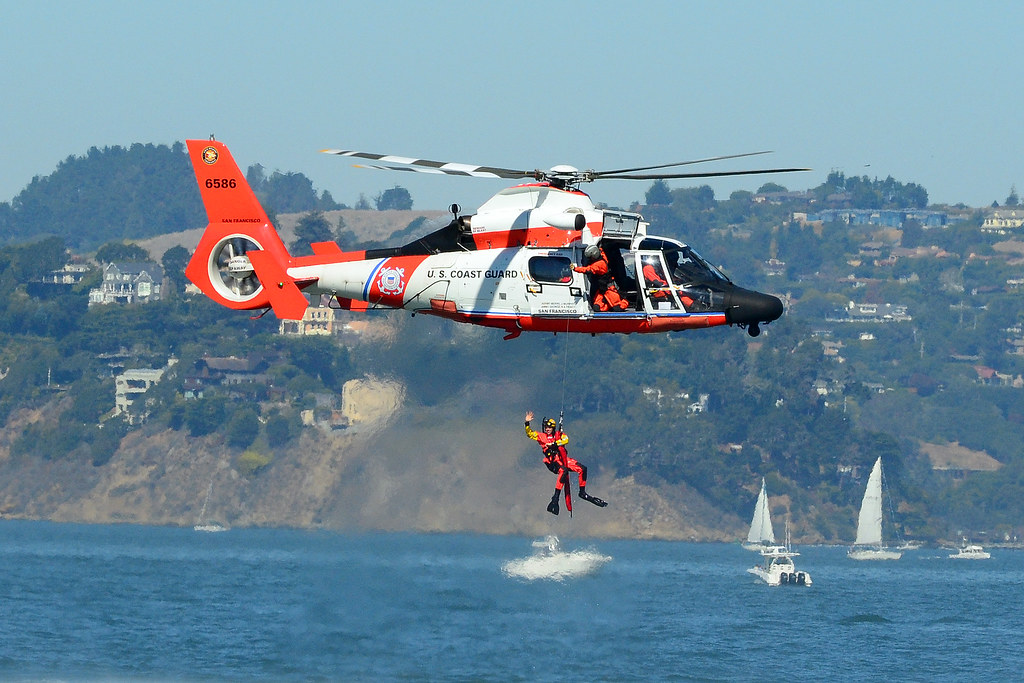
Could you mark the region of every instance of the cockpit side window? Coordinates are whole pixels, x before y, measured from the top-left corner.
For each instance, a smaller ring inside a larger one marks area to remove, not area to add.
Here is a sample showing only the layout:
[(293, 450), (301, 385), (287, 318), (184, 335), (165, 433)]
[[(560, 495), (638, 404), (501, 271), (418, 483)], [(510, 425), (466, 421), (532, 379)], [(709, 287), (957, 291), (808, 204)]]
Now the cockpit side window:
[(535, 281), (545, 283), (569, 284), (572, 280), (571, 262), (569, 258), (560, 256), (537, 256), (530, 258), (528, 264), (529, 274)]
[(681, 285), (699, 282), (712, 283), (717, 281), (728, 282), (728, 278), (718, 270), (703, 260), (698, 254), (687, 246), (668, 248), (664, 253), (673, 282)]

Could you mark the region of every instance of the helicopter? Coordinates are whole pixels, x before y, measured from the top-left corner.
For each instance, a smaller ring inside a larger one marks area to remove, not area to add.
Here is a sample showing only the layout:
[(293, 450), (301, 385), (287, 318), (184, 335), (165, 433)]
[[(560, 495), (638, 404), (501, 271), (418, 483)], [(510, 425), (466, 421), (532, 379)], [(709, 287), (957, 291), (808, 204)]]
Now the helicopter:
[[(186, 269), (186, 276), (209, 298), (230, 309), (272, 311), (280, 319), (300, 320), (310, 304), (309, 296), (328, 296), (328, 306), (345, 310), (398, 309), (504, 330), (509, 340), (526, 331), (578, 333), (652, 333), (731, 325), (758, 336), (761, 325), (778, 319), (784, 310), (780, 298), (740, 287), (683, 242), (648, 234), (648, 225), (639, 213), (597, 208), (580, 185), (599, 179), (645, 180), (778, 173), (809, 170), (792, 168), (698, 173), (642, 173), (680, 166), (767, 153), (758, 152), (611, 171), (583, 171), (564, 165), (545, 170), (520, 170), (433, 161), (328, 148), (324, 153), (374, 161), (367, 168), (520, 180), (527, 181), (500, 191), (468, 216), (455, 203), (449, 208), (453, 219), (445, 226), (402, 246), (345, 252), (334, 242), (312, 243), (310, 256), (291, 256), (224, 143), (212, 139), (186, 141), (209, 222)], [(595, 311), (592, 282), (573, 268), (594, 255), (596, 245), (602, 253), (626, 309)], [(645, 275), (645, 266), (653, 267), (664, 278), (654, 284)]]

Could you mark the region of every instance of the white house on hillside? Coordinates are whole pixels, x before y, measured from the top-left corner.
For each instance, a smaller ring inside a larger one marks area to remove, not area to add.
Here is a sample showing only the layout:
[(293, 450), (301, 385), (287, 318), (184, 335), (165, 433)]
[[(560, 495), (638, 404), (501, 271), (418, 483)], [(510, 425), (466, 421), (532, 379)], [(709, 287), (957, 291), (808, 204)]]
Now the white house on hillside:
[(130, 263), (110, 263), (103, 268), (103, 279), (100, 287), (89, 291), (89, 305), (116, 303), (143, 303), (160, 299), (163, 276), (162, 267), (152, 262), (134, 262)]

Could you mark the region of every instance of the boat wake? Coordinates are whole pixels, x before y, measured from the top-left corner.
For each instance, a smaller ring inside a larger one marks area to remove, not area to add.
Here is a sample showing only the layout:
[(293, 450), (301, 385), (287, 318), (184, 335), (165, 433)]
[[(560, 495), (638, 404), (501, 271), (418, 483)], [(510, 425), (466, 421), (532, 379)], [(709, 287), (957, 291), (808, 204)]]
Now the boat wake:
[(558, 537), (550, 535), (545, 538), (533, 542), (534, 553), (527, 557), (508, 561), (503, 564), (502, 571), (507, 576), (531, 581), (544, 579), (560, 581), (569, 578), (574, 578), (592, 573), (611, 560), (611, 556), (604, 555), (592, 550), (579, 550), (568, 552), (562, 551)]

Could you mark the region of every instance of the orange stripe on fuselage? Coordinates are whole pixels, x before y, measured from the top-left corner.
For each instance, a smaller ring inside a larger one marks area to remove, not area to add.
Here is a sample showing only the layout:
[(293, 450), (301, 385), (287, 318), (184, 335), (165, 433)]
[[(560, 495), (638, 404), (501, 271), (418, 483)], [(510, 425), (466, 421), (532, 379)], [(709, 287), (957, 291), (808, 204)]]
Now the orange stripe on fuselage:
[(366, 294), (365, 300), (374, 305), (382, 305), (397, 308), (401, 307), (407, 294), (408, 284), (414, 272), (429, 256), (423, 255), (415, 256), (401, 256), (384, 259), (374, 270), (364, 290)]

